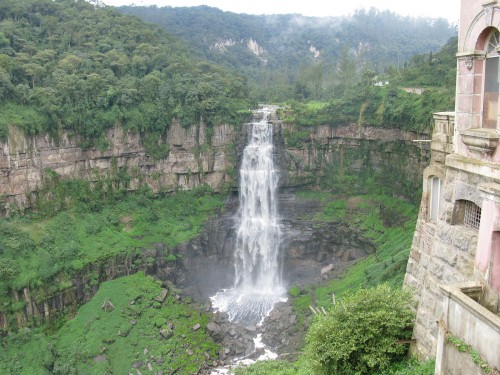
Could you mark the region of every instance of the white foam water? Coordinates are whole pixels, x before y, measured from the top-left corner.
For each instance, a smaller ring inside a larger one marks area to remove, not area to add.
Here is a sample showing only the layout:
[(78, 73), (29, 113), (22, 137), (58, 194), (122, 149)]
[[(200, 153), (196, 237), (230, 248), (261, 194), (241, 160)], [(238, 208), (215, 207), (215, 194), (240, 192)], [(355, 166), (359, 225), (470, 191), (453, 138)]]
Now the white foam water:
[(211, 298), (213, 307), (228, 314), (230, 321), (248, 324), (259, 324), (270, 312), (276, 302), (284, 301), (286, 293), (282, 283), (282, 271), (279, 253), (281, 238), (281, 230), (277, 207), (276, 191), (278, 184), (278, 172), (275, 168), (273, 158), (273, 130), (272, 125), (267, 119), (272, 110), (266, 108), (262, 110), (263, 120), (249, 124), (249, 138), (248, 143), (244, 150), (240, 174), (239, 207), (237, 237), (235, 253), (235, 281), (233, 287), (219, 292)]

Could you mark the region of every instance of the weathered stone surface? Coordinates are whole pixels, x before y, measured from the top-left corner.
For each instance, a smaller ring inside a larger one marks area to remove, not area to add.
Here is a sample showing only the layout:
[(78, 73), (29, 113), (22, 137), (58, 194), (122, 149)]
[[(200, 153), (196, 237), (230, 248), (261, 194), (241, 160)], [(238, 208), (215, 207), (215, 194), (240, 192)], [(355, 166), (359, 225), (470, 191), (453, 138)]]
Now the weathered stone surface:
[(212, 335), (216, 335), (220, 334), (221, 330), (221, 328), (219, 324), (215, 322), (211, 321), (213, 322), (209, 322), (206, 327), (210, 334)]
[(168, 294), (168, 290), (163, 288), (159, 295), (154, 298), (156, 302), (157, 301), (163, 303)]
[(160, 333), (163, 338), (168, 339), (173, 336), (173, 332), (172, 330), (168, 328), (165, 328), (160, 330)]
[[(29, 193), (42, 189), (48, 178), (47, 170), (52, 170), (64, 179), (80, 178), (92, 181), (109, 176), (115, 170), (125, 170), (131, 177), (128, 189), (133, 190), (139, 188), (145, 182), (155, 191), (174, 191), (177, 187), (190, 188), (206, 183), (217, 191), (221, 188), (221, 183), (226, 181), (226, 168), (231, 165), (234, 158), (231, 146), (236, 136), (235, 127), (226, 125), (215, 126), (212, 138), (209, 143), (204, 124), (194, 125), (185, 129), (175, 121), (169, 128), (163, 141), (169, 145), (169, 154), (165, 159), (155, 160), (147, 155), (139, 135), (122, 129), (118, 126), (111, 129), (105, 134), (110, 146), (108, 150), (86, 149), (79, 147), (80, 141), (78, 137), (70, 137), (64, 133), (60, 134), (58, 142), (45, 135), (27, 137), (18, 128), (12, 128), (7, 141), (0, 141), (0, 196), (5, 194), (8, 203), (18, 205), (23, 208), (30, 204), (26, 197)], [(199, 146), (212, 144), (201, 151)], [(201, 174), (200, 166), (204, 166)]]

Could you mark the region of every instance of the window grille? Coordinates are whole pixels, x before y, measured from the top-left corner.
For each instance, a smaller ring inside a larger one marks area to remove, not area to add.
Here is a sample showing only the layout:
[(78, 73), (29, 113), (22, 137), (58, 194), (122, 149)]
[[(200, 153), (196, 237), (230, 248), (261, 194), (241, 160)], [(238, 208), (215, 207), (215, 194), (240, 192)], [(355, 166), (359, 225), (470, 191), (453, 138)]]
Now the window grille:
[(480, 222), (481, 218), (481, 208), (472, 202), (470, 201), (465, 201), (464, 220), (464, 225), (470, 227), (477, 229), (479, 229)]

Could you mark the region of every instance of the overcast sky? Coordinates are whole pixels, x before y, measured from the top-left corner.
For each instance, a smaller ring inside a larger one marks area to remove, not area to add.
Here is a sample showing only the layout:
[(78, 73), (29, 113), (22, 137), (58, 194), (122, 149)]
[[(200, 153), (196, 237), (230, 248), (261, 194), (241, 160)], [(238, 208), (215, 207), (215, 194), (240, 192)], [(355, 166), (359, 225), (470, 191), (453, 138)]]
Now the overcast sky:
[(159, 7), (168, 6), (176, 7), (185, 6), (207, 5), (231, 12), (253, 14), (273, 14), (298, 13), (307, 16), (330, 16), (349, 15), (356, 9), (373, 7), (382, 10), (388, 9), (402, 15), (421, 16), (436, 18), (443, 17), (454, 23), (458, 23), (460, 0), (334, 0), (100, 0), (108, 5), (151, 5), (155, 4)]

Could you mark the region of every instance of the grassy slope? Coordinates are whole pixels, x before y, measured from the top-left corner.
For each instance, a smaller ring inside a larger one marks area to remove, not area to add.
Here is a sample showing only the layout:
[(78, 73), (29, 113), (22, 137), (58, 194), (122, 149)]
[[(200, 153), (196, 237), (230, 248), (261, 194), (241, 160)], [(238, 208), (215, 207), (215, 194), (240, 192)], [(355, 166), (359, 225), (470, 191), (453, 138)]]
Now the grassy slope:
[[(140, 370), (148, 372), (148, 362), (155, 372), (161, 369), (168, 373), (174, 370), (179, 374), (195, 373), (204, 362), (206, 353), (215, 357), (218, 347), (206, 336), (205, 327), (209, 319), (209, 315), (196, 312), (190, 304), (175, 298), (176, 293), (172, 288), (163, 304), (153, 299), (163, 290), (160, 283), (142, 273), (103, 283), (91, 301), (80, 308), (75, 318), (69, 321), (59, 330), (55, 336), (49, 337), (36, 330), (25, 330), (2, 340), (3, 348), (0, 354), (0, 374), (68, 374), (72, 373), (87, 374), (101, 374), (105, 373), (126, 374), (133, 371), (133, 363), (142, 362)], [(160, 335), (160, 330), (168, 328), (168, 323), (173, 323), (172, 337), (165, 339)], [(101, 307), (108, 298), (116, 308), (110, 312), (105, 312)], [(198, 322), (202, 327), (196, 331), (191, 328)], [(129, 333), (124, 338), (124, 331)]]
[[(223, 202), (223, 197), (215, 195), (206, 195), (196, 192), (179, 192), (173, 196), (155, 197), (145, 193), (136, 193), (128, 195), (124, 199), (106, 204), (101, 202), (98, 207), (76, 206), (69, 210), (61, 212), (52, 217), (38, 218), (30, 218), (24, 217), (0, 220), (0, 248), (0, 268), (10, 271), (10, 278), (0, 277), (0, 302), (8, 303), (7, 287), (20, 288), (26, 286), (50, 286), (52, 290), (64, 287), (71, 279), (72, 274), (99, 260), (104, 260), (118, 254), (140, 253), (145, 249), (152, 248), (156, 242), (166, 244), (169, 249), (196, 236), (201, 229), (204, 222)], [(176, 259), (173, 255), (166, 252), (164, 256)]]
[(333, 294), (340, 298), (344, 292), (351, 292), (362, 287), (370, 287), (386, 281), (393, 287), (400, 287), (403, 280), (414, 231), (416, 212), (416, 207), (408, 202), (385, 195), (362, 195), (346, 197), (324, 192), (317, 192), (305, 191), (298, 194), (299, 199), (323, 201), (324, 210), (314, 218), (319, 221), (343, 222), (354, 228), (359, 228), (361, 235), (372, 241), (376, 249), (375, 253), (363, 258), (350, 267), (341, 278), (332, 280), (320, 286), (301, 291), (301, 294), (293, 299), (293, 303), (297, 312), (308, 312), (310, 304), (326, 307), (330, 306)]

